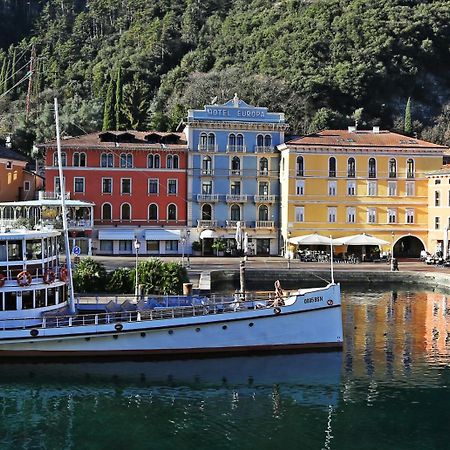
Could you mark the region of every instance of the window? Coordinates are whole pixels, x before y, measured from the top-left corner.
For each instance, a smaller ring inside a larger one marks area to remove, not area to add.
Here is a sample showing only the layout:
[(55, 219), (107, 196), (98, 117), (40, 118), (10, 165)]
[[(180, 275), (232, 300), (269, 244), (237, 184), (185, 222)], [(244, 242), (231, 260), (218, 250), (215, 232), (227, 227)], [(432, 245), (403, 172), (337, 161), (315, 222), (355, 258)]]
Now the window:
[(435, 217), (435, 230), (439, 230), (440, 228), (440, 217)]
[(132, 241), (130, 240), (120, 240), (119, 243), (119, 251), (121, 252), (125, 252), (127, 253), (132, 251)]
[(328, 195), (331, 196), (336, 196), (337, 188), (337, 182), (335, 181), (329, 181), (328, 184)]
[(296, 194), (299, 195), (304, 195), (305, 189), (305, 181), (303, 180), (296, 180)]
[(133, 155), (130, 153), (122, 153), (120, 156), (120, 167), (123, 168), (132, 168), (133, 166)]
[(415, 173), (414, 162), (411, 158), (407, 160), (407, 178), (414, 178), (415, 174), (414, 171)]
[(86, 167), (86, 154), (82, 152), (82, 153), (75, 152), (73, 155), (73, 166), (78, 167)]
[(439, 207), (440, 205), (440, 193), (439, 191), (435, 191), (434, 196), (434, 203), (436, 207)]
[(272, 144), (272, 137), (270, 134), (262, 135), (261, 134), (257, 136), (257, 147), (260, 149), (267, 148), (271, 148)]
[(112, 208), (111, 204), (107, 203), (104, 203), (102, 206), (102, 220), (108, 221), (112, 220)]
[(397, 223), (397, 213), (396, 209), (388, 209), (388, 223)]
[(228, 137), (228, 149), (232, 151), (236, 148), (236, 136), (234, 133), (230, 133)]
[(160, 155), (158, 154), (149, 154), (147, 157), (147, 167), (150, 168), (160, 168)]
[(236, 139), (236, 149), (239, 151), (244, 151), (244, 138), (242, 134), (237, 134)]
[(114, 167), (114, 155), (111, 153), (105, 153), (101, 154), (101, 164), (100, 162), (101, 167)]
[(169, 195), (176, 195), (177, 193), (177, 180), (175, 179), (169, 179), (168, 182), (168, 186), (167, 191)]
[(127, 203), (125, 203), (121, 205), (121, 220), (131, 220), (131, 206)]
[(262, 205), (259, 207), (258, 214), (258, 220), (261, 221), (268, 221), (269, 219), (269, 211), (267, 206), (266, 205)]
[(85, 179), (82, 177), (75, 177), (74, 180), (74, 192), (77, 193), (84, 193), (85, 187)]
[(240, 158), (236, 156), (234, 156), (231, 161), (231, 174), (234, 175), (240, 175)]
[[(61, 152), (61, 162), (62, 166), (66, 166), (67, 164), (67, 156), (65, 152)], [(58, 166), (58, 153), (56, 152), (54, 152), (53, 157), (53, 166)], [(12, 166), (8, 167), (6, 168), (12, 168), (10, 167)]]
[(295, 207), (295, 222), (304, 222), (304, 207)]
[(352, 196), (356, 195), (356, 182), (354, 181), (348, 181), (347, 184), (347, 195)]
[(337, 208), (335, 207), (328, 207), (328, 222), (331, 223), (335, 223), (337, 220)]
[(209, 133), (208, 136), (208, 145), (207, 143), (208, 150), (213, 151), (215, 148), (215, 134), (211, 133)]
[(167, 219), (170, 220), (177, 220), (177, 209), (175, 204), (170, 204), (168, 205), (167, 214)]
[(231, 181), (230, 188), (230, 194), (235, 195), (240, 195), (241, 193), (241, 185), (240, 181)]
[(206, 150), (207, 148), (207, 141), (208, 143), (207, 134), (205, 133), (201, 133), (200, 138), (199, 150)]
[(406, 182), (406, 196), (414, 196), (415, 194), (415, 184), (416, 183), (408, 181), (410, 182)]
[(211, 175), (212, 173), (212, 160), (210, 156), (204, 156), (202, 160), (202, 174), (205, 175)]
[(347, 210), (347, 222), (350, 223), (355, 223), (356, 213), (356, 209), (353, 207), (348, 207)]
[(30, 181), (24, 181), (24, 191), (30, 191), (30, 187), (31, 187)]
[(264, 136), (264, 145), (266, 148), (270, 148), (272, 145), (272, 136), (269, 134), (268, 134)]
[(202, 181), (202, 194), (211, 195), (213, 191), (212, 188), (212, 181), (210, 180), (206, 180)]
[(131, 179), (129, 178), (122, 178), (121, 181), (121, 193), (124, 194), (131, 194)]
[(414, 222), (414, 210), (412, 209), (407, 209), (406, 212), (406, 223), (409, 224), (413, 224)]
[(347, 177), (350, 178), (355, 178), (356, 174), (356, 170), (355, 159), (356, 158), (350, 157), (347, 162)]
[(179, 167), (179, 156), (177, 155), (173, 155), (173, 167), (174, 169), (178, 169)]
[(388, 184), (388, 195), (391, 196), (396, 196), (397, 194), (397, 182), (393, 181), (389, 181)]
[(112, 178), (102, 178), (102, 193), (110, 194), (112, 193), (112, 189), (113, 183)]
[(376, 215), (376, 209), (372, 208), (369, 208), (367, 211), (367, 222), (371, 224), (375, 223), (377, 222)]
[(204, 204), (202, 207), (201, 213), (202, 215), (202, 220), (212, 220), (212, 206), (209, 204)]
[(330, 157), (329, 160), (329, 177), (333, 178), (336, 177), (336, 158), (334, 157)]
[(158, 253), (159, 251), (159, 241), (155, 241), (149, 240), (147, 241), (146, 242), (147, 252)]
[(392, 157), (389, 161), (389, 169), (388, 173), (389, 178), (396, 178), (397, 176), (397, 164), (395, 159), (393, 158)]
[(440, 185), (441, 184), (441, 180), (440, 179), (436, 179), (434, 184), (436, 185)]
[(267, 182), (260, 182), (258, 186), (258, 195), (266, 196), (269, 195), (269, 183)]
[[(55, 177), (54, 180), (55, 192), (57, 193), (61, 193), (61, 186), (60, 179), (59, 177)], [(64, 176), (64, 185), (66, 181)]]
[(241, 215), (240, 213), (241, 209), (239, 205), (233, 204), (230, 209), (230, 217), (232, 221), (240, 221)]
[(150, 204), (148, 210), (148, 218), (150, 221), (154, 221), (158, 220), (158, 206), (155, 204)]
[(299, 176), (303, 177), (304, 175), (304, 160), (302, 156), (298, 156), (297, 158), (296, 165), (296, 175)]
[(165, 250), (168, 251), (178, 251), (178, 241), (174, 240), (169, 240), (171, 241), (165, 241)]
[(171, 155), (167, 155), (166, 160), (166, 168), (173, 168), (173, 156)]
[(259, 160), (259, 169), (260, 175), (267, 176), (269, 171), (268, 160), (268, 159), (264, 157)]
[(368, 168), (368, 177), (371, 178), (375, 178), (377, 177), (376, 168), (376, 162), (375, 158), (371, 158), (369, 159)]
[(368, 181), (367, 183), (368, 191), (367, 195), (370, 196), (376, 196), (377, 194), (377, 183), (373, 181)]
[(149, 179), (148, 182), (148, 193), (151, 194), (158, 194), (159, 184), (159, 180), (157, 179)]

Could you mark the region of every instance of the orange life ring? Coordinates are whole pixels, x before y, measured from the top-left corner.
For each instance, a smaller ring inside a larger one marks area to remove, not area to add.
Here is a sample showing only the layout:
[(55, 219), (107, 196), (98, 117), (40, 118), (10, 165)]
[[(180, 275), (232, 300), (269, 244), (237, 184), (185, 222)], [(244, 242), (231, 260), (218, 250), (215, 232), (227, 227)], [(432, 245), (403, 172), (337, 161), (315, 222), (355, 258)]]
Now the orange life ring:
[(43, 279), (44, 283), (49, 284), (53, 283), (54, 282), (56, 277), (55, 272), (51, 269), (46, 269), (44, 272)]
[(21, 271), (16, 277), (18, 285), (22, 287), (28, 286), (31, 284), (32, 280), (32, 278), (29, 272), (25, 271)]
[(59, 272), (59, 277), (60, 281), (66, 282), (68, 276), (68, 272), (66, 267), (62, 267)]
[(6, 277), (2, 274), (0, 274), (0, 288), (4, 286), (6, 279)]

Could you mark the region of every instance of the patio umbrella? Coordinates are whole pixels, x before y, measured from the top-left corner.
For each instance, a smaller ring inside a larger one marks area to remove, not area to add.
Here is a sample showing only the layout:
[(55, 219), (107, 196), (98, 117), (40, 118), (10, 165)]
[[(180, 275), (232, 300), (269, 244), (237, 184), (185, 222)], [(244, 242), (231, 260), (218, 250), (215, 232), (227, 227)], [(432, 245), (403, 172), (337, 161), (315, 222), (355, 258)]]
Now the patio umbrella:
[(248, 253), (248, 234), (246, 231), (244, 234), (243, 247), (243, 251), (246, 256)]
[(355, 235), (334, 239), (333, 242), (334, 245), (352, 245), (359, 246), (380, 245), (385, 245), (389, 244), (389, 242), (372, 236), (364, 233), (362, 234)]
[(331, 240), (329, 237), (323, 236), (317, 233), (306, 235), (293, 237), (288, 240), (289, 243), (297, 245), (329, 245), (331, 244)]
[(236, 230), (235, 239), (237, 244), (237, 248), (239, 251), (242, 247), (243, 232), (241, 222), (239, 221), (237, 221), (236, 226)]

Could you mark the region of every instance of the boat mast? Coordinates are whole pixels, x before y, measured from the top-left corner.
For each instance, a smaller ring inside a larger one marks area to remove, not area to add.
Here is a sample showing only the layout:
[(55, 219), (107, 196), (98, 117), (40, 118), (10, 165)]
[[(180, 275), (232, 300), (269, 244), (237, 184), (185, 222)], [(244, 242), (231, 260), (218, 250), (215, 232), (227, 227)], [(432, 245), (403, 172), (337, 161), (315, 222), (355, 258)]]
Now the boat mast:
[(63, 224), (63, 233), (65, 245), (66, 259), (67, 272), (69, 283), (69, 309), (71, 314), (75, 314), (75, 304), (72, 271), (69, 242), (66, 206), (65, 201), (65, 182), (63, 176), (62, 164), (61, 147), (59, 122), (58, 105), (57, 98), (54, 98), (55, 118), (56, 132), (58, 163), (60, 186), (61, 204), (61, 208)]

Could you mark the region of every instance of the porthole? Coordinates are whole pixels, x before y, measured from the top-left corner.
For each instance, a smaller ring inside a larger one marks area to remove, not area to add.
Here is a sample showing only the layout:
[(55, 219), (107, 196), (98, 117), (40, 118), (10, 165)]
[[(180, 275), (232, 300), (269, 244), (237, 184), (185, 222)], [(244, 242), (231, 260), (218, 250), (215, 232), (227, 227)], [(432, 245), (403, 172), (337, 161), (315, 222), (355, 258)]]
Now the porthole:
[(253, 327), (254, 325), (253, 321), (252, 323), (251, 321), (249, 324), (249, 327)]
[(146, 337), (146, 333), (144, 332), (142, 332), (140, 333), (141, 337)]
[(173, 333), (173, 330), (169, 330), (168, 333), (170, 335), (174, 334)]
[(223, 325), (222, 328), (224, 330), (228, 329), (227, 328), (227, 325)]
[(200, 332), (200, 328), (197, 327), (195, 330), (196, 332)]

